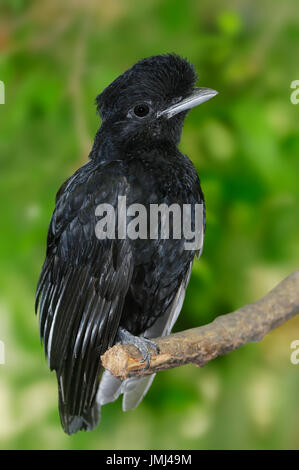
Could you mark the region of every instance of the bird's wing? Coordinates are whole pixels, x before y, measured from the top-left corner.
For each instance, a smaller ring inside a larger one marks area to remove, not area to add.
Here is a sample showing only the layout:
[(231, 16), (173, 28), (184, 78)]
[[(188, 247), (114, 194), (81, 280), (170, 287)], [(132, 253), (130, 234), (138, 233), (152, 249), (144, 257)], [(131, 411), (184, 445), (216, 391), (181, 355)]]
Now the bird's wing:
[(48, 237), (47, 256), (40, 277), (37, 290), (37, 304), (39, 311), (40, 335), (43, 341), (50, 368), (56, 370), (59, 390), (59, 407), (62, 424), (66, 432), (70, 434), (80, 429), (90, 429), (97, 423), (99, 416), (94, 405), (100, 369), (100, 356), (114, 341), (118, 328), (124, 300), (130, 283), (133, 269), (132, 254), (127, 240), (99, 240), (95, 234), (96, 219), (95, 210), (97, 204), (107, 202), (116, 208), (118, 195), (126, 195), (128, 181), (111, 165), (101, 169), (87, 168), (76, 173), (59, 194), (49, 229)]
[[(125, 411), (136, 408), (142, 400), (148, 391), (154, 379), (156, 374), (148, 376), (131, 378), (121, 381), (112, 376), (106, 369), (102, 376), (99, 389), (97, 395), (97, 401), (100, 406), (116, 400), (123, 393), (123, 410)], [(173, 301), (162, 317), (161, 317), (142, 335), (148, 338), (152, 338), (169, 335), (180, 313), (183, 303), (187, 286), (191, 275), (193, 261), (191, 261), (185, 276), (177, 292)]]

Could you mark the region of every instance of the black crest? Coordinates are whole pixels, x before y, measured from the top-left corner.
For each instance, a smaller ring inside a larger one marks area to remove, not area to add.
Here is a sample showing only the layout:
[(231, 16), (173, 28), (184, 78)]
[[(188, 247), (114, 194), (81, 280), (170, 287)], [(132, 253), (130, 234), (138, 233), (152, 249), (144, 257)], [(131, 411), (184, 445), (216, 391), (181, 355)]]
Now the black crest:
[(162, 104), (167, 103), (175, 98), (183, 97), (189, 95), (192, 91), (197, 80), (197, 76), (194, 67), (185, 59), (175, 54), (164, 54), (147, 58), (141, 60), (132, 67), (117, 78), (96, 98), (97, 108), (103, 120), (110, 115), (119, 112), (128, 102), (128, 96), (131, 101), (141, 99), (153, 100), (158, 104)]

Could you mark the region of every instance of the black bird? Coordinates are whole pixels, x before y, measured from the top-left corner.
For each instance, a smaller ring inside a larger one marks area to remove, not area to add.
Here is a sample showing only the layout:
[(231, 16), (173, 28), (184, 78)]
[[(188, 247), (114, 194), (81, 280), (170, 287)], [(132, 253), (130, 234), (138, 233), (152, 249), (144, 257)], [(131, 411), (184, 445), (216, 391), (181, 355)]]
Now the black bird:
[(154, 376), (128, 379), (121, 383), (105, 370), (99, 382), (101, 369), (100, 355), (116, 342), (132, 342), (141, 350), (146, 367), (150, 357), (149, 346), (155, 346), (147, 338), (169, 334), (180, 312), (195, 255), (201, 253), (205, 220), (204, 214), (201, 246), (192, 250), (185, 249), (185, 237), (162, 239), (160, 218), (158, 238), (138, 238), (120, 237), (118, 228), (115, 238), (98, 239), (95, 232), (97, 223), (96, 208), (99, 204), (109, 203), (117, 212), (119, 196), (126, 196), (127, 206), (137, 202), (147, 208), (152, 204), (205, 205), (197, 173), (191, 161), (178, 150), (184, 119), (189, 109), (213, 97), (217, 92), (207, 88), (195, 88), (196, 74), (193, 66), (186, 60), (174, 54), (166, 54), (143, 59), (112, 82), (96, 99), (97, 108), (102, 120), (87, 163), (77, 170), (60, 188), (56, 197), (56, 206), (49, 226), (46, 257), (39, 279), (36, 296), (36, 312), (39, 306), (39, 327), (50, 369), (56, 371), (58, 381), (60, 418), (64, 431), (69, 434), (94, 428), (99, 422), (101, 405), (113, 401), (123, 393), (123, 410), (133, 409), (137, 406), (151, 385)]

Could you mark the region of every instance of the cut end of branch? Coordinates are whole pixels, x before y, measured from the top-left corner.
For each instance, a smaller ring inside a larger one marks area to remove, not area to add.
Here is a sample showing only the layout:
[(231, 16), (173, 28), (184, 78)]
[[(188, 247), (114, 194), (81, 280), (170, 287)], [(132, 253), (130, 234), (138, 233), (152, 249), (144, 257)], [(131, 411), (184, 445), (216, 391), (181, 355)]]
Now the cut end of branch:
[(101, 357), (102, 364), (104, 368), (108, 370), (111, 374), (117, 377), (123, 377), (126, 373), (127, 368), (129, 360), (129, 356), (126, 350), (120, 345), (116, 345), (106, 351)]
[(101, 357), (102, 366), (109, 371), (114, 376), (122, 380), (123, 380), (133, 375), (135, 376), (142, 375), (149, 375), (157, 370), (164, 364), (169, 362), (171, 358), (169, 353), (163, 351), (163, 339), (156, 341), (160, 349), (160, 354), (154, 353), (151, 349), (151, 359), (149, 368), (145, 369), (145, 364), (140, 353), (136, 347), (131, 345), (124, 345), (118, 344), (108, 349)]

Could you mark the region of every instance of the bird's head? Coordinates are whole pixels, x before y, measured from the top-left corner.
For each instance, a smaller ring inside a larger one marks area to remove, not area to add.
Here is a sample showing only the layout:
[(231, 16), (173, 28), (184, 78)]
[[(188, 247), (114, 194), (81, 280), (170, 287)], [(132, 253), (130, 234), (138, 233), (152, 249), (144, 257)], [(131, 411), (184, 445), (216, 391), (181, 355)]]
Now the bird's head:
[(184, 119), (189, 109), (206, 101), (216, 95), (217, 91), (207, 88), (195, 88), (197, 77), (194, 67), (185, 59), (173, 54), (167, 54), (154, 56), (141, 60), (111, 83), (96, 99), (97, 108), (102, 119), (102, 127), (112, 129), (113, 133), (125, 141), (134, 141), (145, 138), (150, 139), (168, 140), (176, 144), (179, 142)]

